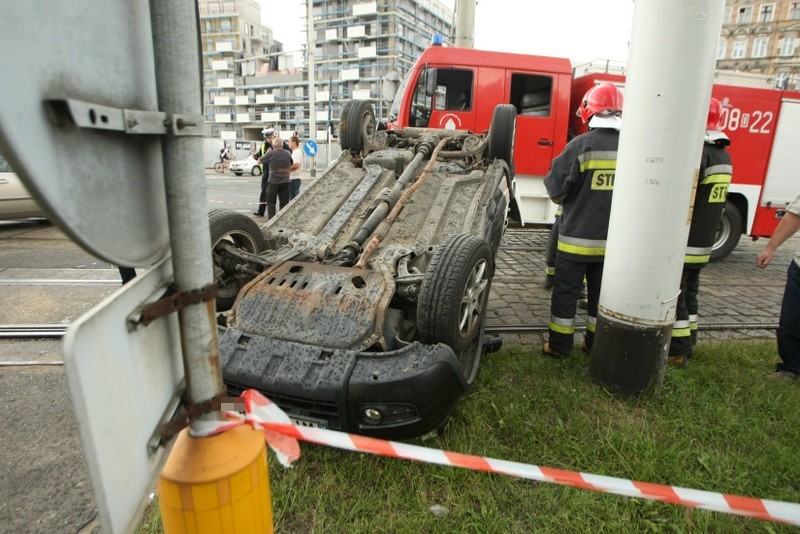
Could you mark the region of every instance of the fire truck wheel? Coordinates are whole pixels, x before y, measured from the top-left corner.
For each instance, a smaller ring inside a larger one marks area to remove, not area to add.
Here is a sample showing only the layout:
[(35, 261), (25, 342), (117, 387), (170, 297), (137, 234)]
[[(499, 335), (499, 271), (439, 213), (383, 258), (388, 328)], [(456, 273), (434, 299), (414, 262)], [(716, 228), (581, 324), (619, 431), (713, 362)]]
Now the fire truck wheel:
[(376, 124), (374, 111), (370, 102), (363, 100), (353, 100), (346, 103), (342, 111), (339, 128), (340, 146), (344, 150), (362, 151), (364, 144), (364, 139), (376, 131)]
[(468, 384), (472, 384), (476, 376), (482, 350), (487, 305), (494, 265), (491, 249), (484, 240), (474, 236), (458, 234), (447, 237), (436, 249), (426, 272), (419, 295), (417, 311), (417, 325), (420, 342), (429, 344), (444, 343), (451, 347), (459, 359), (464, 377)]
[(218, 288), (216, 303), (217, 311), (225, 311), (231, 308), (239, 291), (246, 281), (242, 278), (241, 274), (227, 270), (223, 260), (224, 252), (220, 246), (223, 242), (232, 244), (237, 248), (255, 254), (263, 251), (266, 247), (266, 242), (257, 223), (245, 215), (234, 211), (221, 209), (214, 209), (209, 211), (209, 220), (212, 249), (214, 275)]
[(716, 234), (714, 243), (712, 246), (711, 261), (718, 261), (724, 259), (734, 250), (738, 243), (742, 233), (743, 226), (741, 213), (735, 204), (730, 201), (726, 201), (723, 213)]
[(488, 156), (491, 158), (499, 158), (503, 160), (508, 164), (509, 168), (513, 168), (513, 154), (517, 112), (515, 107), (510, 104), (503, 104), (495, 107), (492, 117), (488, 138)]

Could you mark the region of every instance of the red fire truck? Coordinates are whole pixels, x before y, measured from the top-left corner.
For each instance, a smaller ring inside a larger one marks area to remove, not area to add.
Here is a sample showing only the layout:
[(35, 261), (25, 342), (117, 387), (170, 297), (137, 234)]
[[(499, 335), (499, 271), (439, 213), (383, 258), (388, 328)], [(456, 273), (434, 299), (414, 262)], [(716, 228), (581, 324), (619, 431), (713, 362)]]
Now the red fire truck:
[[(496, 104), (513, 104), (517, 110), (514, 162), (516, 174), (516, 218), (524, 225), (552, 223), (556, 208), (548, 199), (543, 181), (552, 160), (564, 148), (569, 135), (582, 133), (586, 128), (575, 115), (579, 100), (591, 86), (608, 80), (623, 87), (625, 76), (603, 72), (574, 76), (569, 59), (433, 46), (423, 52), (400, 86), (390, 112), (391, 126), (443, 128), (481, 132), (487, 130)], [(723, 103), (725, 130), (731, 140), (730, 152), (733, 160), (733, 178), (711, 259), (721, 259), (733, 251), (742, 233), (756, 238), (770, 236), (799, 187), (800, 181), (795, 173), (800, 159), (800, 92), (716, 84), (712, 94)]]

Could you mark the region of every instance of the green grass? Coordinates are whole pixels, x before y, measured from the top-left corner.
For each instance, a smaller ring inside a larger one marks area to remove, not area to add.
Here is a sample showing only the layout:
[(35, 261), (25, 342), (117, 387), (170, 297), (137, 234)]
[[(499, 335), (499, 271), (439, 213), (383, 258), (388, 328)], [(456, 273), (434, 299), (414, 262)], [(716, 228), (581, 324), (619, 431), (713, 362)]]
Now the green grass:
[[(661, 392), (651, 398), (619, 399), (592, 383), (588, 375), (588, 358), (576, 350), (567, 360), (552, 360), (531, 349), (512, 348), (484, 357), (474, 388), (457, 406), (444, 433), (421, 444), (429, 447), (551, 467), (760, 498), (800, 503), (800, 384), (766, 381), (775, 359), (775, 342), (733, 342), (701, 345), (686, 369), (668, 368)], [(284, 469), (270, 456), (271, 489), (276, 532), (302, 533), (447, 532), (562, 532), (795, 532), (795, 528), (770, 522), (485, 473), (378, 457), (302, 444), (302, 456), (291, 469)], [(153, 510), (139, 532), (158, 532), (157, 509)], [(437, 518), (429, 508), (437, 504), (448, 512)]]

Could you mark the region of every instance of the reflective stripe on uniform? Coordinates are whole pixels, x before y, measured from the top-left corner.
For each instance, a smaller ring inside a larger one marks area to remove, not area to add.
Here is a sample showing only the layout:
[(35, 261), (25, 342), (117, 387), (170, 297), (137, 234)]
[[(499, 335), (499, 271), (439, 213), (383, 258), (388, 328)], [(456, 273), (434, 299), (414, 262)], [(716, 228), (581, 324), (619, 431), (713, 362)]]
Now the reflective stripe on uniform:
[(705, 171), (705, 176), (701, 182), (702, 184), (717, 183), (728, 183), (731, 181), (732, 169), (732, 165), (728, 164), (720, 164), (707, 167)]
[(685, 256), (684, 263), (695, 264), (704, 263), (708, 263), (710, 259), (710, 255), (712, 251), (712, 247), (687, 247)]
[(606, 240), (596, 240), (576, 238), (560, 235), (558, 240), (557, 249), (564, 252), (580, 255), (591, 256), (601, 256), (605, 254)]
[(551, 276), (555, 274), (555, 267), (547, 266), (546, 266), (545, 270), (545, 274)]
[(583, 172), (587, 170), (600, 169), (614, 170), (616, 166), (617, 151), (588, 151), (578, 156), (578, 160), (580, 164), (580, 172)]
[(556, 210), (555, 216), (558, 217), (562, 215), (563, 211), (563, 207), (560, 205), (558, 205), (557, 212)]
[(697, 330), (698, 316), (697, 314), (690, 314), (689, 316), (690, 330), (695, 331), (693, 330)]
[(566, 334), (574, 334), (574, 318), (561, 318), (551, 315), (549, 325), (549, 329), (559, 333)]
[(591, 332), (595, 332), (596, 328), (596, 321), (597, 321), (596, 317), (590, 316), (592, 315), (587, 315), (587, 331)]
[(682, 320), (680, 321), (675, 321), (672, 331), (672, 337), (687, 337), (691, 335), (690, 328), (690, 324), (688, 320)]

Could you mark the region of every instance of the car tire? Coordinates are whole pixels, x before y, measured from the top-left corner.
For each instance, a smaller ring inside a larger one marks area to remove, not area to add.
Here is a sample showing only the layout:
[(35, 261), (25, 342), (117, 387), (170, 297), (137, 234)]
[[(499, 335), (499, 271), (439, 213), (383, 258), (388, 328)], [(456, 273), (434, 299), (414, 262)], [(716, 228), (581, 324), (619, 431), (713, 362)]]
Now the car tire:
[(237, 176), (242, 176), (243, 174), (243, 172), (235, 172), (233, 173)]
[(421, 286), (417, 309), (417, 325), (419, 340), (427, 344), (444, 343), (452, 348), (459, 360), (464, 378), (471, 385), (476, 376), (482, 350), (487, 305), (494, 265), (491, 248), (483, 239), (463, 234), (448, 236), (435, 250)]
[(231, 308), (243, 284), (233, 273), (226, 272), (220, 261), (220, 255), (215, 249), (223, 241), (232, 242), (238, 248), (254, 254), (261, 252), (266, 248), (266, 242), (262, 233), (256, 222), (244, 214), (224, 209), (214, 209), (209, 211), (209, 220), (215, 281), (218, 285), (216, 303), (217, 311), (226, 311)]
[(261, 167), (257, 165), (256, 165), (252, 167), (251, 171), (251, 175), (253, 176), (257, 176), (261, 174)]
[(712, 249), (710, 261), (720, 261), (729, 255), (736, 247), (740, 239), (743, 228), (743, 220), (742, 215), (737, 206), (732, 201), (726, 201), (724, 209), (718, 227)]
[(506, 162), (510, 170), (514, 168), (513, 161), (513, 156), (516, 127), (516, 119), (517, 115), (516, 108), (510, 104), (502, 104), (495, 107), (492, 117), (488, 138), (488, 156), (491, 158), (499, 158)]
[(370, 102), (363, 100), (352, 100), (345, 104), (340, 118), (339, 131), (340, 145), (343, 150), (361, 151), (364, 146), (364, 139), (376, 131), (376, 124), (374, 111)]

